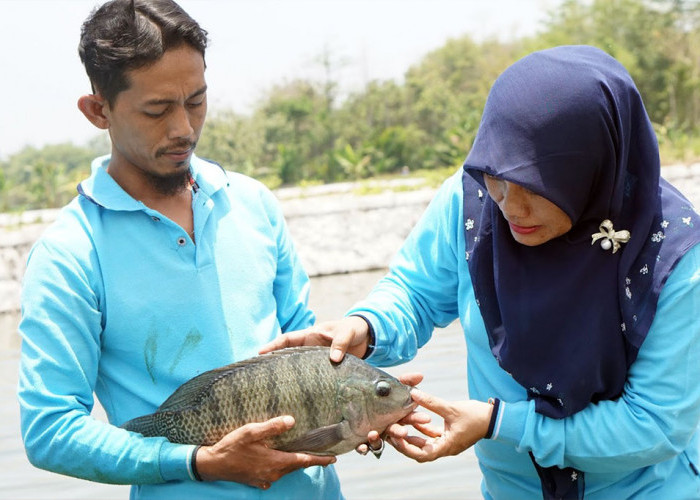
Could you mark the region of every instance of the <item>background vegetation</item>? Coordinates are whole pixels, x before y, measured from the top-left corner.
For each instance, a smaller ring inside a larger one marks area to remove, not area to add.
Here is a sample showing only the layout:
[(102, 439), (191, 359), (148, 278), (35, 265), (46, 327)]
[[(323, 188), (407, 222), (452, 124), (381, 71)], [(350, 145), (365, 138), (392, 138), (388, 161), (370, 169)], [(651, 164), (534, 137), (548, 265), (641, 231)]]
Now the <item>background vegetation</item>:
[[(550, 14), (543, 30), (536, 36), (505, 42), (493, 39), (477, 43), (468, 36), (450, 40), (408, 69), (402, 82), (376, 80), (341, 101), (338, 94), (339, 83), (328, 76), (319, 81), (299, 80), (276, 85), (248, 116), (225, 110), (212, 110), (196, 151), (200, 156), (214, 159), (228, 168), (260, 179), (271, 187), (302, 183), (321, 183), (364, 178), (409, 170), (451, 171), (461, 164), (472, 142), (490, 85), (505, 67), (531, 51), (564, 44), (589, 44), (603, 49), (622, 62), (635, 79), (657, 131), (663, 163), (697, 161), (700, 157), (700, 0), (568, 0)], [(88, 175), (91, 158), (109, 151), (107, 139), (101, 136), (84, 147), (71, 144), (50, 145), (40, 149), (28, 147), (0, 163), (0, 212), (62, 206), (76, 194), (75, 185)], [(334, 75), (335, 55), (324, 52), (318, 60), (326, 75)]]

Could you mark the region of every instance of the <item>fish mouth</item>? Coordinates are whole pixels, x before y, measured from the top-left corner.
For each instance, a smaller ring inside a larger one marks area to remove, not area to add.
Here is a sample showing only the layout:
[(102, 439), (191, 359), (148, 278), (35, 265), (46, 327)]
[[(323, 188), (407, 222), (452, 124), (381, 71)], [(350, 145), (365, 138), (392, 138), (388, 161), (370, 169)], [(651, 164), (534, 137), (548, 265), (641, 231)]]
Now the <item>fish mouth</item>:
[(414, 402), (410, 396), (410, 394), (407, 399), (404, 403), (402, 408), (405, 410), (413, 410), (418, 406), (416, 402)]

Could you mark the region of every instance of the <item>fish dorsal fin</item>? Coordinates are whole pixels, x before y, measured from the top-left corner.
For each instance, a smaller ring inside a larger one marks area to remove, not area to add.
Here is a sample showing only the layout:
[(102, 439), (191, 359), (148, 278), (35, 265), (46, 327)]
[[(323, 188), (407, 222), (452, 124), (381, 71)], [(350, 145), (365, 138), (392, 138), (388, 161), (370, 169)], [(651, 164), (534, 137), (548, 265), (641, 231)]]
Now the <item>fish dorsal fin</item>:
[(199, 402), (204, 398), (212, 385), (222, 378), (231, 375), (237, 370), (245, 368), (251, 365), (259, 365), (271, 362), (278, 358), (311, 351), (329, 351), (329, 347), (311, 346), (293, 347), (271, 352), (263, 355), (251, 358), (208, 371), (196, 376), (183, 384), (170, 395), (159, 407), (157, 411), (177, 411), (198, 406)]
[(279, 450), (284, 451), (315, 453), (320, 453), (336, 445), (348, 437), (351, 433), (347, 420), (339, 423), (333, 424), (312, 430), (297, 439), (278, 448)]
[(205, 397), (208, 390), (215, 382), (228, 374), (234, 369), (236, 364), (233, 364), (205, 372), (191, 379), (182, 385), (171, 394), (162, 404), (157, 411), (176, 411), (191, 407), (197, 406), (201, 398)]

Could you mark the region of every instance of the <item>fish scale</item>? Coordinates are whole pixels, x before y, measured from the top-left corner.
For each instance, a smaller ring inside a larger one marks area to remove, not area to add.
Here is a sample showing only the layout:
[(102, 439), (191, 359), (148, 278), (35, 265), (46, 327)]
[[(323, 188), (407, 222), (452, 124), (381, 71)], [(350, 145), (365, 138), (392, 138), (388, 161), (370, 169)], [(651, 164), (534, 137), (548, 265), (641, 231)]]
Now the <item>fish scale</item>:
[(247, 423), (265, 421), (275, 416), (293, 415), (296, 423), (293, 428), (280, 435), (270, 438), (270, 447), (288, 451), (302, 451), (324, 455), (344, 453), (365, 442), (370, 429), (380, 432), (412, 411), (415, 406), (410, 397), (410, 388), (388, 374), (351, 355), (346, 355), (341, 363), (332, 363), (329, 358), (329, 349), (325, 347), (300, 347), (285, 349), (243, 361), (201, 374), (182, 385), (153, 413), (126, 422), (122, 427), (145, 436), (164, 436), (172, 442), (209, 445), (218, 441), (229, 432)]

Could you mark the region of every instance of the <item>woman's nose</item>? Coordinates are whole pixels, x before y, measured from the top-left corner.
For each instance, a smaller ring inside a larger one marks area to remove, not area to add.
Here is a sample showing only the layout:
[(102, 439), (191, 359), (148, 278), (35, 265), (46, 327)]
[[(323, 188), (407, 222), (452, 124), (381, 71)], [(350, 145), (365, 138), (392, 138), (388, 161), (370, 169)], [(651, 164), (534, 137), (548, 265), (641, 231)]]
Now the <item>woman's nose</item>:
[(504, 215), (508, 219), (526, 217), (529, 213), (529, 192), (524, 188), (516, 184), (506, 181), (502, 199), (499, 206)]

